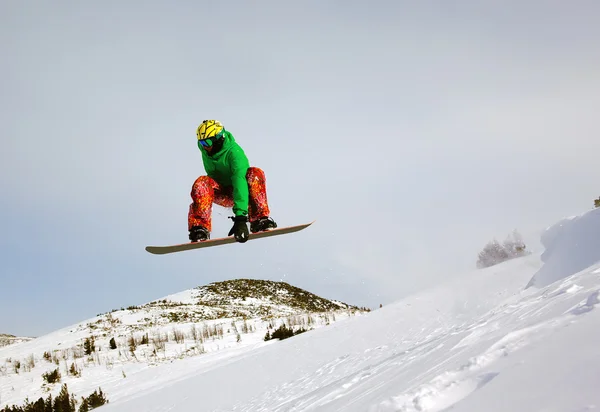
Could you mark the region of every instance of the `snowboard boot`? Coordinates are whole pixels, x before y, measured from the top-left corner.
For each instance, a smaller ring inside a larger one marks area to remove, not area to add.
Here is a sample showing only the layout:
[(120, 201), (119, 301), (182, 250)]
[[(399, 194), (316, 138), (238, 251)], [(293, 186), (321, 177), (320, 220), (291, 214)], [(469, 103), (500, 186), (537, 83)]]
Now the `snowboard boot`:
[(195, 226), (190, 229), (190, 231), (189, 238), (191, 242), (195, 242), (209, 240), (210, 238), (210, 234), (207, 229), (201, 226)]
[(259, 219), (250, 223), (250, 231), (253, 233), (271, 230), (271, 229), (275, 229), (277, 226), (276, 222), (271, 218), (269, 217), (263, 217)]

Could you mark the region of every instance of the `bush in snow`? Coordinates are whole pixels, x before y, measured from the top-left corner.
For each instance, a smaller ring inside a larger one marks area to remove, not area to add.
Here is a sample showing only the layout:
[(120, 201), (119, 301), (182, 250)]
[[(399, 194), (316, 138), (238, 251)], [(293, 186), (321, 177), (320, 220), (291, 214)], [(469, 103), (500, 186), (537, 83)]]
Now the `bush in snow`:
[(61, 375), (58, 368), (54, 370), (43, 374), (42, 377), (46, 382), (50, 384), (60, 382), (61, 378)]
[(98, 391), (94, 391), (88, 398), (82, 398), (82, 403), (79, 409), (79, 412), (87, 412), (92, 410), (109, 402), (108, 401), (105, 396), (100, 387)]
[(594, 204), (595, 208), (596, 208), (600, 207), (600, 196), (599, 198), (594, 200)]
[(26, 398), (24, 406), (7, 406), (1, 409), (0, 412), (87, 412), (92, 410), (109, 402), (100, 388), (96, 391), (86, 398), (82, 396), (82, 402), (78, 410), (76, 409), (77, 401), (74, 395), (68, 393), (67, 385), (63, 384), (60, 392), (54, 399), (51, 394), (45, 399), (41, 397), (36, 402), (31, 402)]
[(495, 239), (489, 242), (478, 255), (477, 266), (479, 268), (483, 268), (490, 267), (508, 260), (530, 254), (526, 250), (526, 246), (520, 234), (515, 230), (512, 234), (507, 237), (505, 241), (501, 244)]
[(264, 338), (264, 342), (272, 339), (276, 339), (283, 340), (307, 331), (306, 329), (302, 327), (295, 331), (292, 328), (288, 328), (284, 323), (271, 334), (268, 330)]
[(21, 362), (18, 360), (16, 360), (13, 364), (13, 369), (16, 374), (18, 374), (21, 367)]
[(128, 339), (128, 343), (129, 347), (131, 353), (134, 354), (136, 349), (137, 349), (137, 343), (133, 335)]
[(95, 353), (95, 340), (94, 336), (92, 336), (88, 338), (85, 338), (84, 343), (84, 354), (87, 355), (91, 355), (94, 351)]
[(80, 377), (81, 376), (81, 372), (77, 367), (74, 362), (73, 362), (70, 367), (68, 372), (70, 373), (68, 374), (76, 377)]

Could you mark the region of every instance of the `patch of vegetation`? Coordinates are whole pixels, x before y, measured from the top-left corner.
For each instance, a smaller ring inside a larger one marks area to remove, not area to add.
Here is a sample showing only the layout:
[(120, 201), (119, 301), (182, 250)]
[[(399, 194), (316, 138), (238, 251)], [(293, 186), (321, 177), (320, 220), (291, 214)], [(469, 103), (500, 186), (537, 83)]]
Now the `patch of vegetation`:
[(161, 300), (155, 301), (149, 303), (145, 305), (143, 305), (143, 308), (159, 307), (160, 308), (170, 308), (186, 306), (190, 306), (192, 304), (180, 302), (175, 302), (165, 299)]
[(302, 327), (294, 331), (293, 328), (289, 328), (284, 324), (283, 324), (271, 333), (268, 330), (264, 338), (264, 342), (273, 339), (278, 339), (283, 340), (294, 336), (307, 331), (308, 330)]
[(0, 410), (0, 412), (87, 412), (92, 410), (109, 402), (100, 388), (86, 398), (82, 396), (80, 408), (77, 410), (77, 401), (74, 395), (68, 393), (67, 385), (63, 384), (60, 392), (54, 399), (51, 394), (45, 399), (41, 397), (36, 402), (30, 402), (27, 398), (23, 406), (7, 406)]
[(175, 342), (179, 344), (184, 343), (185, 339), (185, 334), (182, 332), (176, 329), (173, 329), (173, 338), (175, 341)]
[(128, 344), (130, 352), (133, 354), (134, 354), (136, 349), (137, 349), (137, 344), (136, 340), (134, 336), (131, 336), (128, 340)]
[(86, 398), (82, 398), (82, 403), (79, 409), (79, 412), (87, 412), (92, 410), (109, 402), (108, 401), (105, 396), (100, 387), (98, 390), (94, 392)]
[(61, 375), (58, 368), (56, 368), (56, 369), (50, 372), (45, 372), (47, 373), (42, 374), (42, 378), (49, 384), (58, 383), (61, 379)]
[(96, 337), (92, 336), (88, 338), (85, 338), (83, 348), (84, 346), (84, 354), (86, 355), (90, 355), (95, 352), (95, 338)]
[(360, 309), (342, 302), (335, 302), (318, 296), (305, 290), (291, 285), (285, 282), (278, 282), (265, 280), (245, 279), (231, 280), (213, 283), (208, 285), (195, 288), (201, 292), (198, 302), (199, 305), (230, 305), (232, 300), (238, 300), (255, 299), (271, 301), (275, 305), (286, 305), (295, 309), (310, 312), (323, 312), (336, 310), (349, 309), (359, 310)]
[(177, 323), (178, 322), (188, 321), (189, 317), (190, 317), (189, 313), (185, 312), (169, 312), (165, 314), (160, 314), (165, 317), (171, 322)]
[(508, 260), (524, 256), (532, 253), (526, 250), (526, 245), (518, 231), (514, 230), (512, 234), (508, 236), (502, 244), (495, 239), (489, 242), (478, 255), (478, 259), (476, 265), (479, 269), (493, 266)]
[(35, 366), (35, 359), (33, 354), (31, 354), (25, 359), (24, 370), (26, 372), (30, 372)]
[(81, 372), (75, 364), (73, 361), (69, 369), (69, 375), (77, 377), (81, 377)]
[(8, 334), (0, 334), (0, 347), (6, 346), (22, 342), (29, 341), (34, 338), (21, 337), (18, 337), (14, 335)]

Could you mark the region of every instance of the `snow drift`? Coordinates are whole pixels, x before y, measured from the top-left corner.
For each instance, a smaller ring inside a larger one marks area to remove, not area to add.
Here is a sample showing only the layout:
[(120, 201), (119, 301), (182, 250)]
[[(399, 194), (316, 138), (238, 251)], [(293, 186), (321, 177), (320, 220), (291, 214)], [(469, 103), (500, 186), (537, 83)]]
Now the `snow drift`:
[(540, 237), (545, 250), (541, 256), (544, 265), (532, 278), (526, 287), (545, 287), (559, 280), (572, 275), (600, 261), (600, 207), (581, 215), (564, 219), (549, 227)]

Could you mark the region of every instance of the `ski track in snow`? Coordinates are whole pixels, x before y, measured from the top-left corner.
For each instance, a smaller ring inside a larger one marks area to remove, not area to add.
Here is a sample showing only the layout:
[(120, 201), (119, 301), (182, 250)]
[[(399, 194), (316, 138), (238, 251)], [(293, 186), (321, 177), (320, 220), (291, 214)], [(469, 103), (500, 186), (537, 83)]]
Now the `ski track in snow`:
[[(518, 314), (517, 320), (524, 320), (523, 311), (534, 318), (543, 314), (551, 304), (543, 300), (553, 299), (562, 294), (572, 294), (582, 291), (588, 295), (585, 299), (570, 309), (564, 314), (539, 323), (510, 332), (491, 346), (482, 354), (473, 358), (458, 369), (441, 374), (428, 383), (421, 386), (409, 393), (400, 395), (387, 400), (368, 411), (387, 412), (434, 412), (443, 411), (482, 387), (496, 377), (500, 372), (483, 371), (487, 366), (492, 365), (501, 358), (509, 356), (527, 345), (531, 345), (540, 340), (545, 338), (558, 328), (567, 326), (573, 320), (573, 316), (578, 316), (589, 312), (600, 305), (600, 290), (586, 290), (582, 287), (565, 281), (557, 288), (534, 299), (539, 308), (531, 309), (532, 302), (524, 302), (522, 306), (518, 305), (513, 305), (513, 314)], [(600, 273), (597, 269), (592, 274)], [(554, 305), (561, 302), (552, 301)], [(494, 328), (489, 331), (498, 329)]]
[[(524, 292), (521, 300), (508, 302), (495, 308), (470, 324), (439, 332), (438, 336), (407, 348), (400, 344), (383, 345), (357, 353), (343, 355), (298, 379), (273, 388), (259, 398), (233, 407), (232, 411), (271, 411), (275, 412), (292, 411), (339, 411), (362, 407), (372, 394), (376, 400), (378, 391), (390, 392), (390, 385), (405, 386), (398, 390), (399, 394), (369, 405), (366, 410), (373, 412), (438, 412), (446, 410), (491, 382), (501, 374), (501, 370), (495, 370), (494, 365), (525, 347), (547, 338), (556, 331), (568, 325), (578, 316), (588, 313), (600, 305), (600, 290), (593, 286), (589, 288), (576, 283), (574, 279), (568, 278), (534, 294)], [(415, 377), (407, 380), (403, 373), (415, 363), (426, 357), (433, 358), (432, 367)], [(472, 352), (474, 348), (480, 350), (479, 354), (471, 356), (468, 361), (452, 367), (456, 360), (464, 357), (464, 352)], [(432, 353), (446, 346), (452, 346), (453, 355), (441, 354), (446, 358), (436, 358)], [(595, 274), (600, 273), (600, 269), (589, 273), (588, 280)], [(356, 365), (367, 365), (356, 371)], [(573, 305), (574, 298), (579, 302)]]
[[(505, 372), (511, 377), (520, 372), (513, 369), (524, 362), (523, 353), (535, 353), (548, 347), (546, 343), (568, 336), (568, 327), (588, 318), (600, 304), (599, 267), (588, 265), (598, 258), (599, 232), (589, 229), (590, 222), (600, 222), (600, 210), (594, 210), (583, 219), (572, 219), (567, 232), (556, 229), (566, 224), (550, 227), (544, 238), (547, 249), (541, 261), (552, 261), (540, 270), (536, 261), (527, 259), (505, 264), (486, 272), (486, 276), (464, 278), (457, 284), (447, 283), (441, 293), (435, 290), (407, 301), (397, 313), (406, 318), (416, 315), (411, 324), (390, 318), (393, 327), (400, 328), (399, 339), (379, 339), (380, 344), (361, 352), (356, 351), (345, 354), (313, 371), (307, 371), (298, 379), (270, 387), (268, 392), (239, 402), (230, 411), (314, 411), (325, 412), (355, 410), (374, 412), (441, 412), (456, 408), (500, 380)], [(523, 285), (516, 274), (528, 267), (538, 271)], [(529, 287), (534, 278), (543, 283), (557, 279), (538, 290)], [(575, 404), (569, 409), (580, 411), (593, 409), (595, 404), (579, 405)], [(594, 355), (593, 345), (581, 345), (590, 360)], [(562, 374), (550, 364), (548, 371), (551, 380)], [(577, 244), (586, 246), (584, 254), (571, 254)], [(597, 386), (592, 372), (589, 380), (582, 383)], [(586, 375), (584, 360), (579, 376)], [(419, 311), (411, 312), (418, 305)], [(503, 396), (496, 393), (496, 400)]]

